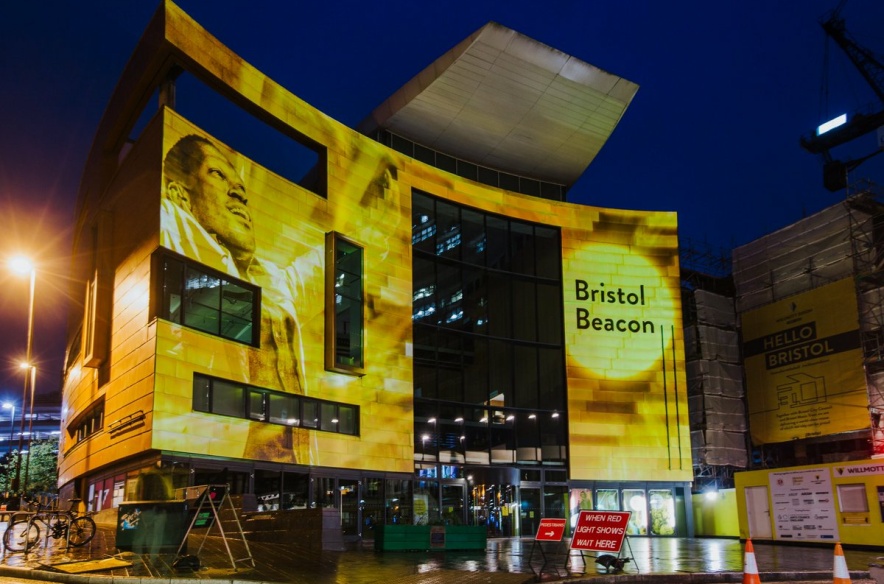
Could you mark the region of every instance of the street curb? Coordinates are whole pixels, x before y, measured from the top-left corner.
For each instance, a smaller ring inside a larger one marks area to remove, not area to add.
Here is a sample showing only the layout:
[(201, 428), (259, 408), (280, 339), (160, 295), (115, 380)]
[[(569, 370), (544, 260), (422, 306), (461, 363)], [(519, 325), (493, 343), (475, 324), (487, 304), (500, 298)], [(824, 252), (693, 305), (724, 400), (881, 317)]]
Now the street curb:
[[(548, 584), (564, 583), (569, 584), (660, 584), (664, 583), (693, 584), (727, 584), (743, 582), (743, 572), (699, 572), (671, 574), (646, 574), (622, 573), (616, 574), (583, 577), (579, 575), (559, 580), (548, 580)], [(812, 572), (763, 572), (759, 574), (761, 582), (787, 582), (791, 583), (804, 582), (817, 582), (832, 581), (832, 570)], [(849, 571), (852, 581), (872, 580), (868, 571)]]
[(54, 582), (64, 584), (193, 584), (197, 583), (218, 584), (286, 584), (279, 582), (252, 580), (245, 580), (237, 578), (188, 578), (172, 577), (112, 576), (70, 574), (30, 568), (20, 568), (0, 565), (0, 577), (20, 578), (24, 580)]

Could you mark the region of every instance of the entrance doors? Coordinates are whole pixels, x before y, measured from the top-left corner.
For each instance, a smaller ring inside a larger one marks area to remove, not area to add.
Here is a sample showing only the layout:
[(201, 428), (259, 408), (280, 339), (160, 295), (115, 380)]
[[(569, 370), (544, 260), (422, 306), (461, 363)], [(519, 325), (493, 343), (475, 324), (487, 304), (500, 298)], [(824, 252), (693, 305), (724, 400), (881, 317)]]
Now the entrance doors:
[(470, 522), (475, 525), (486, 525), (488, 537), (511, 537), (517, 535), (519, 523), (518, 512), (518, 488), (510, 484), (479, 484), (472, 487), (470, 497)]
[(521, 487), (520, 494), (521, 503), (519, 509), (519, 515), (521, 526), (521, 535), (525, 536), (534, 535), (537, 530), (541, 516), (541, 508), (542, 492), (539, 487)]

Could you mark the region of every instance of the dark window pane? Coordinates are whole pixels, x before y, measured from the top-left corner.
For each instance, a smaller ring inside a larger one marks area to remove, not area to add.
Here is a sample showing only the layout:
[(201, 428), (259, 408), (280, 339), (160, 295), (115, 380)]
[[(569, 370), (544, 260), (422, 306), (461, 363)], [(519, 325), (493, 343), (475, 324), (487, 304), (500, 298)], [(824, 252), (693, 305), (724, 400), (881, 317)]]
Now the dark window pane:
[(273, 423), (294, 426), (299, 425), (299, 398), (292, 396), (276, 394), (269, 394), (269, 420)]
[(413, 156), (413, 149), (414, 145), (411, 141), (394, 134), (391, 137), (391, 144), (392, 148), (409, 156)]
[(436, 370), (435, 363), (428, 365), (419, 365), (415, 359), (414, 372), (414, 398), (426, 398), (433, 399), (438, 397), (436, 379)]
[(216, 379), (212, 381), (212, 413), (238, 417), (245, 417), (245, 401), (244, 388), (240, 385)]
[(414, 148), (414, 158), (418, 160), (427, 164), (435, 166), (435, 151), (431, 149), (425, 147), (415, 143)]
[(513, 347), (511, 343), (493, 339), (489, 341), (489, 363), (488, 365), (490, 378), (489, 387), (494, 388), (513, 388)]
[(519, 192), (519, 177), (517, 176), (505, 173), (500, 173), (499, 178), (499, 186), (502, 188), (510, 191)]
[(265, 392), (253, 391), (249, 391), (249, 418), (256, 420), (266, 421), (266, 415), (264, 407)]
[(465, 349), (465, 391), (464, 402), (479, 405), (485, 404), (488, 400), (490, 392), (489, 387), (489, 367), (488, 342), (485, 338), (471, 337), (464, 337)]
[(461, 223), (463, 240), (462, 261), (479, 266), (484, 266), (485, 262), (485, 253), (486, 241), (484, 221), (484, 215), (480, 213), (467, 209), (462, 209), (461, 216)]
[(437, 266), (437, 299), (438, 303), (435, 322), (442, 326), (459, 329), (464, 326), (463, 291), (462, 276), (460, 267), (455, 265), (449, 265), (439, 262)]
[(436, 295), (435, 263), (431, 260), (415, 257), (413, 263), (413, 321), (435, 322), (435, 315), (438, 309)]
[(436, 214), (435, 218), (437, 227), (436, 238), (436, 255), (456, 259), (460, 259), (460, 249), (462, 241), (462, 235), (460, 225), (459, 209), (455, 206), (441, 201), (436, 201)]
[(333, 370), (360, 371), (364, 365), (363, 342), (364, 321), (363, 316), (363, 249), (335, 233), (327, 235), (327, 245), (333, 245), (334, 265), (334, 296), (333, 351), (333, 362), (325, 366)]
[(509, 245), (508, 222), (502, 219), (491, 216), (486, 216), (486, 263), (487, 267), (499, 270), (509, 270)]
[(325, 431), (336, 432), (338, 423), (337, 412), (337, 407), (335, 404), (325, 403), (321, 403), (320, 408), (320, 429)]
[(488, 313), (488, 334), (495, 337), (512, 338), (512, 322), (513, 314), (511, 301), (510, 278), (504, 274), (489, 272), (488, 277), (487, 309)]
[(443, 154), (437, 151), (436, 156), (436, 163), (437, 167), (448, 172), (455, 174), (457, 171), (457, 160), (454, 158)]
[(537, 276), (558, 281), (561, 276), (561, 259), (562, 253), (560, 239), (560, 233), (558, 229), (539, 226), (535, 226), (535, 238), (534, 242), (536, 261), (535, 261)]
[(562, 293), (561, 286), (557, 284), (550, 284), (539, 282), (537, 288), (538, 332), (538, 340), (543, 343), (561, 345), (563, 341), (562, 318)]
[(485, 274), (484, 270), (465, 267), (463, 271), (463, 300), (464, 322), (463, 329), (474, 333), (487, 334), (487, 305), (485, 279)]
[(494, 186), (498, 186), (498, 172), (488, 168), (480, 166), (478, 169), (478, 181), (486, 184)]
[[(538, 399), (538, 381), (537, 348), (530, 346), (515, 345), (514, 350), (515, 380), (515, 406), (521, 408), (537, 408), (541, 405)], [(551, 405), (544, 403), (542, 405), (544, 409), (551, 409)]]
[(338, 407), (339, 411), (338, 414), (339, 416), (338, 431), (343, 434), (356, 435), (358, 431), (356, 408), (342, 405)]
[(193, 328), (216, 335), (220, 334), (220, 301), (221, 279), (189, 267), (186, 271), (186, 284), (184, 314), (184, 324)]
[(207, 378), (202, 376), (194, 375), (193, 388), (193, 409), (197, 411), (210, 412), (211, 386), (211, 381)]
[(302, 408), (301, 426), (309, 428), (319, 428), (319, 408), (317, 402), (310, 400), (302, 400), (301, 404)]
[(246, 342), (251, 342), (253, 334), (252, 325), (254, 310), (254, 301), (255, 293), (251, 290), (235, 283), (229, 282), (223, 282), (222, 286), (221, 323), (221, 336)]
[(184, 289), (184, 267), (183, 263), (171, 258), (164, 258), (163, 285), (163, 312), (162, 317), (166, 318), (172, 322), (181, 324), (182, 302), (182, 297)]
[(413, 206), (412, 215), (412, 244), (415, 250), (426, 252), (430, 254), (435, 254), (435, 237), (437, 229), (435, 219), (434, 200), (428, 197), (415, 193), (412, 202)]
[(540, 398), (545, 408), (564, 411), (565, 405), (564, 361), (562, 348), (538, 348), (540, 388)]
[(537, 330), (537, 323), (536, 314), (537, 304), (534, 281), (526, 280), (516, 277), (512, 281), (514, 317), (513, 322), (513, 335), (516, 339), (532, 341), (536, 340)]
[(522, 193), (534, 196), (540, 196), (540, 183), (539, 181), (523, 178), (521, 178), (520, 183), (520, 190)]
[(478, 169), (476, 165), (471, 163), (466, 162), (458, 159), (457, 166), (457, 173), (458, 175), (471, 180), (476, 181), (478, 177)]
[(510, 222), (511, 249), (511, 271), (514, 272), (533, 276), (535, 273), (535, 261), (533, 227), (519, 222)]

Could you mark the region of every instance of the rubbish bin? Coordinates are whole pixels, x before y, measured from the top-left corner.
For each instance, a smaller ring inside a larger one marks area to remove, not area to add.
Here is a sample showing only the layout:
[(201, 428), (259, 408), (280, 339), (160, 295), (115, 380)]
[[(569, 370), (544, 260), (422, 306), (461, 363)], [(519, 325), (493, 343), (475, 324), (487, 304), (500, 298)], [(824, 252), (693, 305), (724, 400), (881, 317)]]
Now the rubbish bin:
[(121, 503), (118, 509), (118, 515), (116, 535), (116, 546), (119, 550), (155, 554), (161, 552), (176, 552), (185, 536), (189, 523), (187, 502), (180, 500), (172, 501), (136, 501)]

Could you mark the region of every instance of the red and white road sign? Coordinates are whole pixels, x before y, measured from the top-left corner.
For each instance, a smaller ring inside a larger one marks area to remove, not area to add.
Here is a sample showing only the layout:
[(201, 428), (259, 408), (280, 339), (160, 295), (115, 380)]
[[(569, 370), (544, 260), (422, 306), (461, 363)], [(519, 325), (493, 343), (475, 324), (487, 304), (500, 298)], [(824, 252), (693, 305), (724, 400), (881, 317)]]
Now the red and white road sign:
[(625, 536), (627, 526), (631, 512), (597, 511), (584, 510), (580, 512), (572, 537), (570, 549), (575, 549), (589, 551), (619, 553)]
[(542, 518), (535, 537), (535, 541), (561, 541), (563, 536), (566, 524), (566, 519), (562, 518)]

